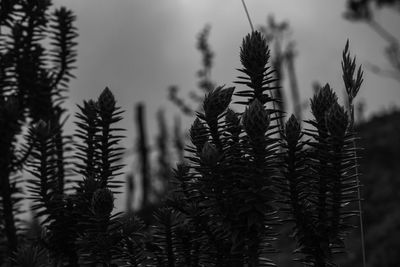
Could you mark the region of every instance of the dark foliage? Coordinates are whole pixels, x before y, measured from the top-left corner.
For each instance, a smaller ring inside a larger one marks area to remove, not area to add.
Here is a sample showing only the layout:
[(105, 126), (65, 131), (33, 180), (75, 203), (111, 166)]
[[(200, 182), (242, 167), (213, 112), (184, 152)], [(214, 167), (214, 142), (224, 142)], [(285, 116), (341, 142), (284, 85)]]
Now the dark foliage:
[[(34, 177), (31, 181), (31, 190), (37, 201), (35, 209), (40, 209), (39, 214), (48, 216), (47, 220), (52, 222), (51, 227), (64, 227), (56, 223), (65, 214), (59, 214), (57, 206), (66, 204), (67, 200), (55, 197), (63, 193), (68, 174), (68, 161), (69, 141), (62, 131), (64, 111), (62, 107), (66, 85), (72, 75), (76, 55), (75, 48), (76, 29), (73, 25), (75, 18), (72, 12), (62, 7), (50, 13), (51, 1), (32, 1), (2, 1), (0, 13), (0, 63), (1, 125), (5, 137), (1, 143), (1, 196), (0, 200), (1, 214), (8, 249), (2, 250), (9, 257), (16, 250), (23, 238), (22, 232), (23, 228), (19, 223), (18, 215), (22, 213), (19, 203), (21, 199), (20, 178), (20, 172), (25, 166), (30, 166)], [(24, 128), (30, 128), (30, 133), (21, 144), (21, 133)], [(49, 42), (52, 47), (48, 52), (44, 47), (44, 42)], [(50, 239), (63, 237), (50, 236)]]
[[(241, 88), (213, 86), (209, 74), (213, 55), (206, 42), (208, 29), (200, 35), (199, 48), (204, 54), (204, 69), (199, 75), (202, 88), (207, 92), (190, 131), (191, 145), (187, 146), (187, 162), (178, 165), (170, 182), (168, 195), (157, 210), (149, 226), (131, 213), (113, 212), (115, 197), (119, 192), (123, 150), (119, 145), (122, 129), (115, 126), (122, 118), (114, 96), (108, 88), (104, 89), (97, 100), (84, 101), (79, 107), (74, 144), (63, 133), (63, 93), (72, 74), (76, 31), (73, 25), (74, 14), (63, 8), (49, 14), (50, 1), (19, 1), (13, 5), (5, 0), (2, 4), (1, 26), (10, 28), (10, 34), (1, 37), (7, 40), (1, 47), (1, 75), (0, 124), (3, 135), (0, 148), (4, 156), (0, 160), (1, 182), (1, 231), (5, 232), (6, 249), (1, 252), (14, 260), (3, 263), (12, 266), (248, 266), (275, 266), (270, 257), (276, 250), (277, 229), (284, 222), (292, 220), (301, 263), (311, 266), (336, 266), (334, 254), (343, 250), (343, 240), (352, 223), (348, 218), (358, 214), (350, 203), (357, 200), (358, 177), (351, 117), (337, 102), (337, 97), (327, 84), (311, 100), (314, 119), (307, 122), (310, 129), (302, 130), (299, 122), (293, 115), (286, 124), (279, 123), (285, 117), (275, 91), (280, 89), (270, 63), (269, 46), (261, 33), (255, 31), (244, 38), (240, 52), (241, 74), (236, 82)], [(27, 180), (28, 195), (41, 228), (40, 235), (28, 237), (17, 222), (20, 183), (17, 177), (22, 167), (32, 175)], [(362, 83), (362, 71), (354, 79), (355, 61), (350, 58), (347, 44), (344, 54), (343, 69), (346, 89), (353, 99)], [(244, 106), (244, 112), (235, 112), (230, 106), (233, 97), (238, 97), (236, 103)], [(29, 129), (23, 146), (17, 140), (24, 124)], [(47, 54), (41, 43), (48, 35), (54, 48)], [(66, 179), (73, 168), (75, 176), (73, 185)], [(167, 166), (164, 149), (160, 162)], [(74, 147), (77, 157), (71, 158), (69, 152)], [(159, 147), (166, 148), (161, 141)]]

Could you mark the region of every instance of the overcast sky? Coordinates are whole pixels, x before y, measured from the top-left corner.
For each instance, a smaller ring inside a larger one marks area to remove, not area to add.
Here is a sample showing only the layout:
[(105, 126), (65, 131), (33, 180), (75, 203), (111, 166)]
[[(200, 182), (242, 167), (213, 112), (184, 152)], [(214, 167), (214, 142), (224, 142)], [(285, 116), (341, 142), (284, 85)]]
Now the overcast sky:
[[(122, 106), (127, 110), (125, 124), (132, 119), (132, 106), (141, 100), (148, 105), (148, 116), (153, 117), (156, 110), (161, 107), (166, 108), (170, 116), (180, 113), (167, 100), (167, 87), (173, 84), (177, 85), (183, 90), (182, 95), (187, 96), (185, 92), (196, 88), (196, 81), (195, 73), (200, 67), (201, 58), (195, 47), (197, 34), (207, 23), (212, 26), (210, 43), (216, 55), (213, 77), (218, 83), (230, 85), (238, 74), (235, 68), (240, 67), (238, 55), (242, 39), (250, 29), (240, 0), (120, 0), (116, 1), (102, 0), (56, 0), (56, 6), (64, 5), (76, 12), (79, 35), (78, 58), (76, 74), (77, 78), (70, 83), (71, 103), (80, 103), (82, 99), (86, 99), (97, 96), (105, 86), (109, 86)], [(342, 50), (348, 37), (351, 42), (351, 53), (357, 55), (358, 63), (372, 62), (383, 67), (390, 67), (383, 55), (384, 41), (374, 32), (364, 24), (350, 22), (342, 18), (346, 1), (314, 0), (247, 0), (249, 12), (255, 25), (265, 25), (267, 16), (273, 14), (277, 21), (287, 20), (291, 25), (298, 54), (295, 64), (303, 100), (310, 98), (312, 81), (329, 82), (341, 96), (342, 88), (340, 63)], [(366, 70), (364, 84), (358, 98), (366, 101), (368, 114), (400, 103), (399, 83), (386, 78), (383, 79)], [(395, 12), (384, 11), (378, 13), (377, 20), (394, 34), (399, 36), (398, 24), (400, 17)], [(150, 121), (150, 128), (155, 126)]]
[[(197, 80), (195, 74), (200, 66), (201, 58), (195, 47), (197, 34), (207, 24), (211, 25), (210, 44), (216, 55), (212, 77), (219, 84), (232, 85), (238, 73), (235, 69), (240, 67), (239, 56), (239, 48), (243, 37), (249, 32), (250, 28), (240, 0), (65, 0), (55, 0), (55, 6), (64, 5), (73, 10), (77, 16), (76, 24), (79, 31), (78, 45), (77, 78), (70, 83), (70, 103), (71, 107), (85, 99), (96, 98), (106, 85), (114, 92), (118, 102), (126, 111), (122, 126), (128, 129), (128, 138), (123, 142), (126, 148), (132, 147), (134, 138), (133, 107), (137, 102), (144, 102), (147, 106), (148, 125), (152, 136), (156, 134), (155, 112), (160, 108), (164, 108), (170, 121), (173, 116), (180, 114), (177, 108), (167, 100), (167, 86), (178, 85), (181, 89), (182, 96), (186, 97), (188, 91), (196, 89)], [(365, 25), (344, 20), (342, 16), (345, 8), (345, 0), (246, 0), (250, 15), (255, 25), (265, 25), (267, 16), (273, 14), (277, 21), (287, 20), (291, 26), (298, 53), (295, 64), (302, 100), (310, 99), (313, 81), (324, 83), (329, 82), (341, 98), (343, 87), (340, 64), (342, 51), (347, 38), (350, 38), (352, 55), (356, 55), (359, 63), (365, 64), (371, 62), (385, 68), (390, 66), (383, 56), (384, 42), (378, 35)], [(365, 82), (359, 93), (359, 99), (366, 101), (368, 115), (400, 103), (400, 90), (398, 82), (377, 76), (365, 69)], [(399, 36), (398, 24), (400, 18), (397, 13), (386, 10), (378, 13), (375, 19), (395, 35)]]

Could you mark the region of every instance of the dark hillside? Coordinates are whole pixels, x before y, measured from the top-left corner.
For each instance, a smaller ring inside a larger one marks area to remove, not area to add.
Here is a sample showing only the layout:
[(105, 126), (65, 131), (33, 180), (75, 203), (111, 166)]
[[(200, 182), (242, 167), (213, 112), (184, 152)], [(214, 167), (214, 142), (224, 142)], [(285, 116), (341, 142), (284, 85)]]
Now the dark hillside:
[[(361, 180), (363, 185), (364, 209), (367, 258), (368, 266), (378, 266), (382, 267), (391, 266), (400, 266), (400, 257), (399, 253), (400, 245), (400, 208), (399, 210), (400, 199), (400, 111), (396, 111), (389, 114), (380, 115), (373, 118), (369, 121), (358, 126), (357, 130), (361, 139), (358, 144), (365, 149), (362, 153), (361, 168), (362, 175)], [(347, 239), (352, 241), (349, 246), (354, 253), (349, 255), (350, 259), (345, 266), (361, 266), (362, 263), (359, 251), (359, 240), (355, 237)]]

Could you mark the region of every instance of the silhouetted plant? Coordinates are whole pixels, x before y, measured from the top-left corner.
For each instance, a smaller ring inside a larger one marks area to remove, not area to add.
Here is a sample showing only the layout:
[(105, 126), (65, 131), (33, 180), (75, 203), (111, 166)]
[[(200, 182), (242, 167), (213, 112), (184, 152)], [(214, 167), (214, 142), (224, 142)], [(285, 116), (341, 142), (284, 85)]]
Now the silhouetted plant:
[[(305, 258), (299, 259), (304, 263), (314, 266), (330, 266), (333, 262), (333, 254), (339, 252), (344, 247), (343, 238), (351, 225), (348, 220), (350, 216), (358, 215), (358, 210), (349, 209), (349, 203), (357, 200), (357, 181), (354, 175), (355, 164), (353, 160), (355, 150), (352, 144), (352, 134), (349, 128), (348, 116), (342, 107), (337, 104), (337, 98), (327, 84), (312, 100), (312, 108), (315, 119), (307, 122), (315, 128), (308, 130), (304, 134), (312, 139), (303, 142), (302, 138), (303, 134), (299, 124), (293, 115), (287, 123), (285, 129), (285, 146), (287, 153), (285, 157), (285, 169), (284, 173), (288, 183), (285, 191), (288, 197), (289, 210), (295, 223), (295, 234), (299, 247), (298, 252), (303, 254)], [(311, 148), (305, 149), (306, 145)]]
[[(20, 182), (15, 178), (19, 176), (19, 172), (26, 164), (26, 160), (34, 149), (30, 144), (22, 144), (17, 141), (23, 128), (31, 123), (36, 123), (42, 120), (54, 129), (58, 129), (53, 137), (51, 142), (53, 147), (51, 151), (57, 179), (58, 188), (53, 190), (63, 191), (65, 179), (68, 174), (66, 157), (64, 153), (68, 151), (68, 140), (62, 131), (62, 118), (64, 111), (61, 106), (68, 81), (73, 76), (71, 72), (75, 61), (75, 40), (77, 36), (76, 29), (73, 24), (75, 17), (72, 12), (63, 7), (50, 12), (51, 1), (6, 1), (1, 1), (0, 30), (0, 90), (2, 105), (2, 128), (6, 137), (2, 144), (1, 182), (1, 193), (2, 219), (4, 225), (9, 255), (17, 249), (21, 227), (17, 222), (16, 215), (21, 212), (18, 202), (22, 198), (16, 193), (20, 192)], [(48, 52), (44, 47), (44, 41), (49, 42), (52, 47)]]
[[(268, 85), (275, 81), (268, 66), (269, 52), (265, 40), (258, 32), (253, 32), (244, 39), (241, 51), (242, 72), (247, 76), (240, 77), (239, 83), (244, 84), (249, 88), (234, 94), (247, 99), (236, 102), (247, 106), (241, 115), (228, 108), (234, 88), (218, 87), (206, 95), (203, 106), (204, 113), (198, 112), (190, 131), (191, 140), (194, 146), (188, 146), (190, 165), (178, 167), (175, 175), (178, 185), (177, 190), (167, 203), (184, 215), (197, 231), (201, 232), (206, 241), (207, 249), (211, 248), (215, 266), (262, 266), (272, 264), (264, 255), (272, 250), (269, 243), (276, 238), (271, 229), (277, 222), (276, 205), (277, 189), (281, 187), (289, 218), (295, 222), (295, 236), (298, 240), (299, 248), (296, 252), (304, 254), (300, 261), (311, 266), (334, 266), (334, 254), (343, 251), (343, 239), (348, 230), (352, 227), (348, 217), (359, 215), (349, 203), (357, 200), (358, 176), (355, 172), (353, 137), (349, 116), (337, 102), (337, 98), (328, 85), (320, 89), (311, 101), (312, 110), (315, 119), (306, 122), (314, 128), (303, 132), (297, 120), (293, 115), (285, 126), (283, 145), (283, 168), (280, 163), (280, 142), (276, 135), (279, 131), (278, 126), (270, 123), (282, 116), (281, 111), (270, 107), (274, 100), (269, 93), (276, 88)], [(344, 63), (347, 69), (351, 68), (347, 59)], [(357, 85), (359, 89), (361, 79), (360, 73)], [(345, 55), (349, 51), (346, 44)]]
[[(0, 167), (8, 179), (2, 178), (2, 215), (9, 245), (16, 266), (46, 266), (43, 257), (53, 266), (253, 266), (276, 266), (268, 257), (275, 251), (276, 227), (282, 222), (279, 211), (282, 207), (295, 226), (294, 235), (298, 243), (297, 253), (301, 253), (300, 261), (309, 266), (335, 266), (334, 254), (343, 250), (343, 241), (346, 233), (352, 227), (348, 217), (359, 215), (350, 203), (359, 199), (357, 192), (359, 185), (352, 124), (353, 116), (337, 103), (337, 97), (328, 84), (319, 90), (310, 102), (314, 119), (306, 122), (310, 129), (302, 130), (299, 122), (293, 115), (284, 126), (276, 122), (284, 117), (274, 93), (278, 89), (270, 64), (270, 54), (267, 42), (260, 32), (254, 31), (244, 38), (240, 49), (241, 73), (236, 83), (245, 87), (235, 92), (235, 88), (220, 86), (208, 89), (189, 132), (192, 145), (186, 146), (187, 158), (174, 171), (168, 196), (154, 215), (154, 219), (147, 226), (133, 213), (114, 212), (114, 201), (122, 182), (118, 179), (121, 174), (123, 149), (119, 145), (122, 129), (115, 126), (122, 118), (114, 96), (108, 88), (104, 89), (97, 100), (84, 101), (78, 108), (75, 150), (76, 156), (72, 165), (67, 153), (71, 145), (62, 133), (61, 109), (57, 96), (67, 79), (59, 77), (71, 75), (67, 66), (74, 57), (74, 53), (60, 52), (57, 75), (40, 76), (43, 66), (33, 65), (44, 56), (38, 52), (29, 63), (30, 71), (21, 75), (23, 81), (21, 90), (11, 89), (1, 98), (0, 121), (4, 137), (0, 147), (9, 157), (2, 159)], [(43, 235), (18, 247), (13, 208), (18, 199), (16, 194), (19, 183), (8, 178), (18, 170), (22, 166), (32, 174), (27, 186), (36, 216), (43, 228)], [(362, 79), (361, 69), (355, 77), (355, 60), (351, 60), (347, 43), (343, 56), (343, 76), (351, 104), (361, 85)], [(16, 151), (17, 137), (25, 120), (24, 116), (18, 117), (21, 110), (30, 116), (33, 122), (28, 128), (27, 143), (23, 148), (21, 158)], [(71, 190), (65, 190), (65, 175), (72, 166), (77, 176)], [(39, 79), (44, 83), (40, 96), (34, 92), (21, 96), (30, 83), (36, 84)], [(29, 0), (24, 8), (42, 15), (51, 2), (44, 2), (34, 8)], [(61, 10), (57, 16), (65, 18), (58, 24), (71, 29), (72, 17)], [(244, 112), (235, 112), (230, 105), (234, 96), (239, 99), (235, 103), (244, 106)], [(161, 165), (167, 165), (165, 143), (159, 142), (162, 152)], [(73, 48), (73, 41), (69, 39), (68, 47)], [(4, 16), (4, 23), (10, 23), (10, 19)], [(45, 24), (39, 19), (40, 30)], [(143, 121), (143, 112), (137, 119)], [(142, 146), (144, 156), (149, 155)], [(53, 82), (61, 85), (52, 88)], [(144, 129), (142, 121), (138, 127)]]
[(68, 257), (71, 264), (77, 260), (76, 253), (76, 248), (74, 244), (75, 233), (74, 228), (76, 221), (72, 213), (73, 204), (71, 199), (64, 194), (64, 182), (59, 180), (57, 158), (55, 158), (56, 152), (55, 139), (60, 129), (56, 124), (56, 126), (40, 121), (37, 125), (33, 126), (29, 131), (28, 141), (32, 147), (31, 155), (27, 165), (29, 173), (33, 176), (28, 182), (27, 188), (31, 195), (30, 199), (34, 202), (32, 209), (36, 212), (35, 216), (42, 218), (41, 224), (45, 227), (45, 232), (44, 245), (51, 253), (56, 262), (61, 261), (64, 257)]
[[(213, 256), (215, 266), (241, 266), (246, 263), (250, 266), (263, 266), (271, 263), (261, 256), (270, 250), (269, 245), (274, 236), (270, 231), (271, 226), (277, 219), (272, 202), (275, 196), (273, 186), (273, 181), (278, 172), (276, 157), (278, 142), (273, 136), (277, 133), (277, 126), (270, 125), (270, 114), (279, 113), (279, 110), (265, 109), (264, 104), (273, 102), (273, 98), (263, 92), (269, 92), (273, 87), (267, 87), (272, 80), (267, 64), (269, 57), (268, 48), (260, 33), (255, 32), (245, 38), (241, 51), (242, 70), (248, 77), (240, 77), (241, 82), (250, 88), (235, 94), (247, 99), (239, 102), (248, 106), (242, 116), (242, 124), (239, 124), (239, 119), (233, 111), (227, 110), (233, 94), (234, 88), (228, 88), (218, 87), (206, 95), (203, 106), (204, 113), (198, 112), (197, 117), (190, 131), (192, 142), (195, 146), (187, 149), (193, 156), (188, 157), (191, 163), (190, 170), (184, 176), (178, 177), (182, 199), (178, 201), (171, 200), (174, 206), (188, 217), (192, 223), (203, 231), (208, 244), (212, 246), (213, 252), (206, 252)], [(191, 203), (184, 205), (178, 203)]]
[[(287, 182), (282, 184), (283, 192), (286, 196), (286, 210), (295, 224), (295, 230), (294, 234), (298, 242), (297, 253), (302, 253), (303, 257), (298, 260), (312, 266), (335, 266), (333, 254), (343, 252), (344, 244), (343, 240), (348, 231), (352, 227), (350, 217), (359, 215), (359, 211), (351, 203), (360, 200), (356, 155), (357, 149), (354, 144), (353, 123), (354, 119), (352, 105), (348, 114), (337, 102), (337, 97), (328, 84), (318, 90), (311, 100), (311, 107), (314, 119), (306, 122), (313, 128), (303, 132), (297, 120), (293, 115), (285, 125), (284, 142), (284, 174)], [(355, 60), (350, 59), (349, 46), (347, 42), (343, 55), (343, 78), (351, 103), (357, 94), (362, 82), (362, 72), (360, 68), (355, 78)], [(304, 140), (303, 136), (308, 136), (309, 140)]]

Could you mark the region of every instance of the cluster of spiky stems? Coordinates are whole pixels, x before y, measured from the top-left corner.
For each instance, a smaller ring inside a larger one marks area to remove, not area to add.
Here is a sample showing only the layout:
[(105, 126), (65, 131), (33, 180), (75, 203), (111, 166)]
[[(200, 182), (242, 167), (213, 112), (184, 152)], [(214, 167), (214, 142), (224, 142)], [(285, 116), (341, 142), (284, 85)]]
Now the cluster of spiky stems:
[[(53, 265), (68, 264), (68, 266), (81, 266), (101, 264), (105, 266), (111, 266), (114, 261), (126, 264), (139, 259), (141, 254), (136, 252), (138, 240), (132, 240), (133, 231), (141, 230), (141, 223), (131, 214), (121, 215), (121, 213), (112, 214), (114, 207), (114, 195), (119, 193), (120, 183), (116, 177), (120, 175), (122, 150), (119, 144), (121, 137), (118, 133), (122, 130), (113, 126), (121, 120), (121, 113), (110, 90), (106, 88), (99, 97), (97, 101), (92, 100), (86, 101), (79, 108), (77, 127), (76, 142), (73, 146), (76, 152), (76, 158), (70, 166), (79, 177), (68, 191), (59, 185), (56, 152), (54, 141), (60, 128), (42, 120), (30, 128), (27, 138), (32, 148), (27, 165), (28, 170), (32, 176), (28, 181), (28, 192), (33, 203), (32, 208), (42, 227), (41, 234), (33, 240), (27, 242), (11, 253), (15, 255), (9, 258), (14, 260), (8, 263), (12, 266), (21, 266), (25, 262), (31, 262), (31, 266), (44, 266), (45, 262), (49, 262)], [(36, 254), (32, 251), (41, 251)]]
[[(0, 96), (1, 108), (0, 115), (1, 131), (3, 136), (0, 147), (1, 158), (0, 169), (0, 206), (1, 236), (5, 235), (7, 242), (7, 249), (1, 249), (6, 254), (0, 256), (1, 260), (7, 258), (21, 243), (23, 228), (19, 217), (21, 213), (22, 187), (21, 171), (28, 166), (38, 164), (29, 159), (33, 155), (41, 153), (42, 157), (50, 161), (52, 166), (38, 166), (36, 174), (48, 180), (55, 192), (63, 191), (68, 173), (68, 162), (65, 153), (68, 149), (68, 139), (62, 131), (64, 110), (61, 106), (64, 98), (63, 93), (66, 89), (66, 84), (73, 75), (71, 73), (76, 56), (75, 47), (76, 29), (73, 24), (75, 17), (73, 13), (65, 8), (60, 8), (50, 13), (51, 1), (11, 1), (3, 0), (1, 4), (0, 27)], [(50, 198), (53, 192), (36, 189), (35, 194), (40, 194), (46, 198), (46, 204), (53, 209)], [(22, 133), (25, 128), (30, 128), (30, 135), (39, 138), (34, 141), (22, 137)], [(44, 128), (53, 130), (53, 136), (45, 138)], [(44, 49), (44, 42), (51, 42), (51, 50)]]
[[(357, 191), (358, 187), (352, 129), (348, 114), (337, 102), (337, 97), (327, 84), (310, 100), (314, 119), (305, 122), (312, 127), (303, 131), (295, 116), (290, 117), (281, 133), (277, 121), (282, 115), (282, 111), (275, 109), (271, 91), (278, 89), (270, 85), (274, 82), (273, 72), (268, 68), (269, 52), (266, 42), (258, 32), (253, 32), (244, 39), (240, 54), (243, 67), (240, 71), (246, 76), (240, 76), (237, 83), (247, 85), (245, 89), (234, 94), (242, 99), (235, 102), (246, 106), (244, 113), (236, 113), (228, 107), (235, 88), (218, 87), (206, 96), (203, 107), (204, 112), (198, 112), (190, 131), (191, 140), (194, 146), (187, 149), (190, 154), (189, 165), (179, 167), (176, 174), (179, 186), (168, 202), (185, 216), (187, 220), (203, 232), (199, 240), (205, 240), (207, 253), (212, 249), (215, 266), (267, 266), (271, 263), (266, 257), (276, 236), (271, 230), (280, 221), (277, 212), (277, 206), (282, 211), (281, 216), (294, 223), (294, 234), (298, 243), (299, 262), (312, 266), (334, 266), (334, 254), (343, 252), (343, 240), (351, 226), (349, 218), (359, 214), (351, 203), (358, 200)], [(344, 80), (347, 85), (355, 78), (352, 95), (356, 95), (362, 80), (360, 71), (357, 77), (353, 78), (355, 63), (345, 58), (343, 63), (345, 74)], [(344, 52), (348, 54), (348, 44)]]
[[(338, 103), (335, 94), (327, 84), (310, 100), (314, 119), (307, 121), (308, 129), (302, 131), (300, 122), (292, 115), (285, 125), (279, 123), (284, 114), (275, 106), (280, 100), (274, 98), (275, 78), (269, 64), (269, 47), (260, 32), (253, 32), (244, 38), (240, 52), (241, 74), (236, 83), (245, 86), (240, 90), (219, 86), (207, 93), (190, 131), (191, 145), (187, 147), (188, 159), (174, 170), (174, 182), (162, 208), (155, 212), (153, 224), (145, 225), (133, 214), (114, 213), (114, 195), (118, 193), (122, 151), (119, 145), (121, 138), (120, 129), (114, 126), (121, 120), (121, 113), (110, 90), (106, 88), (97, 99), (83, 102), (77, 115), (76, 143), (66, 143), (62, 134), (61, 109), (58, 104), (60, 89), (68, 80), (62, 77), (71, 76), (69, 63), (73, 61), (73, 31), (66, 31), (66, 39), (58, 38), (60, 51), (55, 63), (59, 68), (58, 75), (44, 76), (43, 66), (31, 65), (41, 60), (37, 32), (44, 27), (41, 20), (33, 25), (19, 25), (35, 38), (25, 45), (39, 50), (25, 52), (24, 69), (19, 61), (3, 61), (1, 86), (6, 93), (1, 99), (0, 124), (3, 138), (0, 147), (7, 157), (1, 157), (0, 171), (7, 176), (1, 180), (2, 194), (1, 224), (5, 228), (10, 266), (46, 266), (47, 262), (55, 266), (274, 266), (268, 255), (275, 252), (276, 229), (284, 220), (293, 222), (300, 262), (310, 266), (335, 266), (335, 253), (343, 251), (343, 240), (350, 227), (349, 217), (357, 215), (351, 202), (358, 200), (357, 191), (358, 187), (351, 118)], [(19, 199), (15, 197), (19, 181), (8, 179), (20, 166), (24, 166), (32, 176), (27, 180), (29, 197), (33, 202), (33, 209), (42, 227), (41, 235), (29, 241), (23, 234), (18, 238), (13, 214)], [(355, 62), (351, 60), (346, 46), (343, 64), (345, 85), (352, 102), (362, 82), (362, 71), (354, 78)], [(21, 130), (20, 110), (32, 118), (23, 161), (16, 155), (16, 136)], [(59, 11), (58, 22), (61, 28), (71, 29), (72, 15), (65, 11)], [(66, 171), (72, 169), (78, 176), (70, 190), (65, 189)], [(50, 3), (37, 6), (31, 1), (21, 1), (23, 8), (37, 7), (28, 12), (44, 11)], [(12, 44), (4, 50), (18, 49), (22, 36), (16, 27)], [(230, 106), (233, 97), (238, 97), (236, 103), (244, 106), (244, 112), (235, 112)], [(65, 157), (69, 149), (76, 149), (76, 159)], [(11, 23), (10, 17), (4, 16), (4, 25)], [(38, 85), (31, 91), (32, 81), (42, 82)]]

